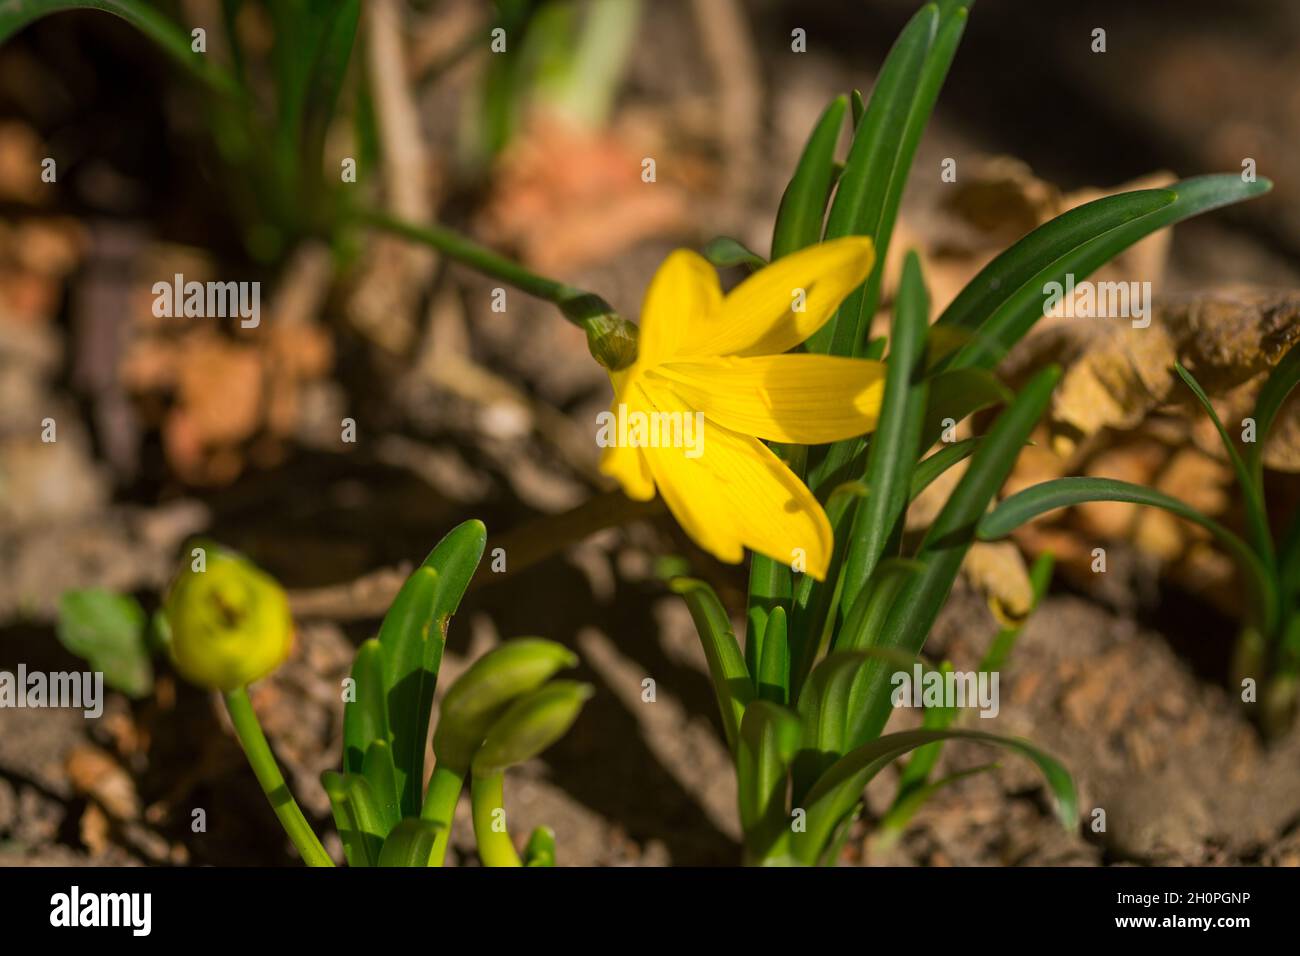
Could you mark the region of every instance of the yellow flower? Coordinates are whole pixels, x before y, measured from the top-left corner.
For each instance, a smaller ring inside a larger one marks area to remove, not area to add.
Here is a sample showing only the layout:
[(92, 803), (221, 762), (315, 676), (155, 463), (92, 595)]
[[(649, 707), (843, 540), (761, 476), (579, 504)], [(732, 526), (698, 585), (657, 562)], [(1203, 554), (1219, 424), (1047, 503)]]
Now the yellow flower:
[(243, 687), (269, 674), (285, 660), (292, 646), (293, 628), (287, 598), (279, 583), (243, 558), (207, 542), (203, 548), (203, 569), (199, 571), (193, 563), (186, 566), (172, 584), (163, 606), (170, 633), (168, 647), (174, 666), (187, 680), (202, 686), (228, 691)]
[(787, 564), (798, 564), (820, 581), (824, 579), (832, 553), (832, 532), (824, 511), (810, 491), (759, 439), (784, 443), (823, 444), (870, 432), (875, 426), (883, 393), (884, 367), (880, 362), (811, 354), (783, 354), (815, 333), (870, 271), (875, 257), (871, 240), (847, 236), (784, 257), (752, 275), (724, 297), (712, 266), (690, 250), (673, 251), (656, 272), (643, 303), (638, 358), (631, 367), (610, 375), (616, 392), (600, 468), (636, 500), (650, 500), (657, 489), (680, 524), (700, 546), (724, 562), (740, 562), (745, 547)]

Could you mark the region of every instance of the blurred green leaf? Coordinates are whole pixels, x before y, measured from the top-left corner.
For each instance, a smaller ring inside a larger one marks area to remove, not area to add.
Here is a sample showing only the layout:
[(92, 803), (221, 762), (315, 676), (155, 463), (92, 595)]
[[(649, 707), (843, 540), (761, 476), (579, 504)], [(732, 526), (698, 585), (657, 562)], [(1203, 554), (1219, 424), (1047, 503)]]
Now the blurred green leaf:
[(717, 268), (727, 268), (743, 266), (753, 272), (768, 264), (763, 258), (746, 247), (740, 241), (728, 236), (719, 236), (709, 241), (703, 248), (703, 257)]
[(153, 667), (145, 633), (146, 615), (134, 597), (118, 594), (102, 589), (65, 591), (59, 601), (56, 632), (60, 643), (72, 653), (85, 660), (92, 670), (103, 672), (106, 684), (134, 698), (146, 696), (153, 688)]
[(429, 867), (436, 837), (442, 826), (419, 818), (407, 818), (396, 824), (383, 843), (376, 865), (383, 867)]
[(136, 0), (6, 0), (0, 7), (0, 44), (33, 21), (54, 13), (72, 10), (97, 10), (115, 15), (125, 20), (156, 43), (162, 50), (201, 80), (220, 92), (233, 94), (239, 87), (231, 75), (214, 64), (206, 54), (193, 52), (191, 34), (147, 3)]

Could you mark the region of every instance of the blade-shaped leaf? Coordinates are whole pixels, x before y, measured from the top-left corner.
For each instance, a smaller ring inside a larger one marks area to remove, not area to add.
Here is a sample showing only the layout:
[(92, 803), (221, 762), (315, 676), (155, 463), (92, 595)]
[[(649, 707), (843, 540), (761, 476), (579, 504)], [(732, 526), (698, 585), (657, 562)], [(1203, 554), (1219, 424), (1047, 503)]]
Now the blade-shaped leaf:
[(729, 236), (719, 236), (709, 241), (702, 250), (703, 257), (717, 268), (730, 268), (742, 265), (752, 272), (763, 268), (767, 263), (762, 257), (748, 248), (738, 240)]
[(878, 305), (881, 279), (898, 207), (917, 146), (961, 38), (967, 17), (967, 3), (946, 3), (942, 9), (931, 2), (916, 13), (896, 40), (879, 72), (873, 92), (855, 132), (853, 143), (827, 220), (826, 239), (855, 234), (871, 236), (875, 242), (877, 261), (863, 286), (849, 296), (832, 319), (808, 340), (808, 350), (841, 355), (861, 355), (865, 329)]
[(808, 140), (795, 171), (782, 197), (775, 222), (771, 253), (774, 260), (816, 243), (821, 237), (827, 206), (835, 176), (834, 155), (847, 106), (846, 97), (840, 96), (832, 100), (819, 119)]
[[(953, 584), (965, 554), (974, 538), (975, 526), (1007, 478), (1028, 435), (1044, 411), (1061, 371), (1055, 366), (1048, 366), (1027, 383), (1013, 403), (998, 416), (988, 434), (981, 440), (964, 475), (924, 537), (915, 558), (926, 566), (921, 573), (904, 584), (874, 642), (875, 647), (897, 648), (912, 654), (919, 653)], [(860, 739), (869, 740), (881, 732), (890, 712), (887, 670), (869, 666), (867, 700), (859, 730)]]
[(1245, 541), (1222, 525), (1181, 501), (1156, 490), (1114, 479), (1081, 477), (1069, 477), (1042, 482), (1008, 497), (979, 522), (979, 538), (992, 541), (1004, 537), (1023, 524), (1049, 511), (1093, 501), (1118, 501), (1157, 507), (1193, 522), (1208, 530), (1234, 557), (1243, 571), (1252, 594), (1255, 613), (1265, 633), (1271, 633), (1276, 623), (1276, 592), (1270, 575), (1260, 559)]
[(1068, 829), (1077, 825), (1078, 808), (1076, 791), (1068, 771), (1055, 759), (1027, 741), (976, 731), (950, 730), (914, 730), (892, 734), (873, 740), (840, 759), (820, 777), (805, 799), (806, 829), (793, 835), (792, 850), (795, 858), (807, 865), (815, 864), (839, 822), (853, 810), (870, 780), (897, 758), (918, 747), (942, 740), (965, 739), (993, 744), (1015, 751), (1028, 758), (1040, 769), (1055, 798), (1057, 816)]
[(1293, 346), (1274, 368), (1258, 394), (1253, 415), (1256, 425), (1255, 441), (1247, 451), (1246, 458), (1251, 472), (1257, 482), (1262, 482), (1262, 456), (1265, 445), (1275, 419), (1287, 397), (1300, 382), (1300, 346)]
[(1266, 564), (1271, 562), (1273, 549), (1271, 534), (1262, 496), (1262, 490), (1255, 480), (1224, 426), (1208, 396), (1193, 375), (1181, 363), (1175, 361), (1175, 371), (1192, 392), (1214, 426), (1225, 449), (1241, 490), (1247, 527), (1251, 542)]
[(426, 867), (430, 865), (434, 844), (441, 825), (415, 817), (400, 821), (392, 830), (383, 844), (377, 862), (379, 867)]
[(366, 778), (356, 774), (342, 774), (332, 771), (322, 773), (322, 784), (330, 800), (333, 815), (349, 865), (354, 867), (378, 865), (380, 853), (387, 834), (382, 816)]
[(351, 689), (353, 697), (345, 703), (343, 723), (344, 753), (344, 771), (354, 773), (361, 772), (363, 760), (372, 743), (376, 741), (389, 742), (390, 736), (387, 715), (386, 687), (384, 678), (382, 649), (377, 639), (371, 638), (360, 645), (354, 658), (351, 674), (353, 685)]
[(913, 501), (932, 483), (952, 467), (971, 456), (977, 447), (980, 440), (978, 436), (950, 443), (943, 444), (941, 448), (921, 461), (913, 472), (909, 493), (909, 501)]
[(703, 581), (687, 578), (677, 578), (670, 583), (673, 590), (685, 599), (703, 645), (729, 748), (736, 752), (740, 723), (746, 707), (754, 697), (754, 686), (726, 612), (713, 590)]
[(941, 326), (955, 325), (978, 331), (970, 343), (940, 367), (994, 366), (1043, 314), (1047, 282), (1064, 282), (1068, 273), (1080, 281), (1125, 249), (1156, 230), (1206, 211), (1266, 193), (1272, 186), (1267, 179), (1247, 184), (1237, 175), (1225, 174), (1186, 179), (1166, 189), (1138, 190), (1084, 204), (1035, 229), (985, 267), (953, 301), (936, 323)]
[(115, 15), (125, 20), (152, 40), (166, 53), (200, 79), (221, 92), (233, 93), (238, 86), (227, 72), (215, 65), (207, 55), (192, 51), (192, 39), (188, 32), (162, 14), (151, 5), (140, 0), (6, 0), (0, 7), (0, 44), (28, 24), (47, 15), (70, 10), (97, 10)]
[(761, 657), (756, 672), (756, 688), (759, 698), (783, 705), (789, 700), (790, 656), (787, 635), (787, 618), (783, 607), (776, 607), (768, 619)]
[(783, 835), (786, 827), (785, 801), (787, 776), (791, 762), (800, 745), (801, 721), (797, 714), (769, 701), (757, 700), (747, 708), (741, 723), (736, 759), (741, 823), (745, 834), (746, 849), (752, 859), (762, 858), (773, 843)]
[(906, 506), (911, 475), (918, 456), (928, 393), (927, 383), (918, 375), (924, 360), (929, 314), (929, 301), (917, 255), (910, 251), (906, 257), (892, 325), (883, 398), (879, 419), (868, 447), (865, 483), (870, 493), (856, 506), (841, 572), (842, 582), (838, 601), (843, 606), (851, 607), (878, 563)]

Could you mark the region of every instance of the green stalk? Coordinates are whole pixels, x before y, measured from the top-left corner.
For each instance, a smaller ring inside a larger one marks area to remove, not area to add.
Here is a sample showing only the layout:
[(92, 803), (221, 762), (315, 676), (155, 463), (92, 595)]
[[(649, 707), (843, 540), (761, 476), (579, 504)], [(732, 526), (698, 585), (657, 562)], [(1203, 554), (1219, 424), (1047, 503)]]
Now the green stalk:
[(278, 767), (252, 707), (246, 688), (240, 687), (225, 694), (224, 699), (242, 747), (259, 783), (286, 832), (306, 863), (314, 867), (330, 867), (334, 865), (294, 799)]
[(444, 763), (439, 763), (431, 776), (421, 814), (422, 819), (442, 825), (435, 838), (429, 866), (442, 866), (448, 845), (454, 812), (464, 781), (464, 772), (455, 770)]
[(521, 265), (482, 246), (443, 226), (413, 224), (374, 210), (360, 210), (353, 214), (358, 221), (432, 247), (444, 255), (481, 273), (500, 280), (533, 296), (555, 304), (567, 319), (586, 332), (591, 355), (609, 371), (618, 371), (632, 364), (637, 355), (637, 328), (597, 295), (567, 284), (535, 274)]
[(520, 867), (522, 863), (506, 829), (494, 830), (494, 813), (503, 808), (504, 802), (503, 790), (504, 770), (481, 775), (473, 774), (471, 785), (471, 801), (474, 831), (480, 856), (486, 867)]

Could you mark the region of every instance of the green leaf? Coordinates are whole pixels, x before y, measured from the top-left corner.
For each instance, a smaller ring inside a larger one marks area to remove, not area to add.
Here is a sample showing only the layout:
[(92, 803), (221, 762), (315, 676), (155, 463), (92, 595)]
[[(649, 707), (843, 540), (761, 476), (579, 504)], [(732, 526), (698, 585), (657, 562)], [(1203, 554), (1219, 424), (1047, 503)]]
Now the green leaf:
[(990, 370), (968, 367), (947, 370), (932, 376), (929, 385), (929, 396), (922, 433), (922, 447), (927, 448), (941, 438), (945, 429), (945, 420), (950, 419), (954, 425), (976, 412), (995, 405), (1009, 403), (1015, 396)]
[[(744, 652), (747, 669), (754, 674), (759, 674), (768, 623), (773, 612), (779, 608), (788, 622), (788, 617), (793, 585), (791, 567), (764, 555), (753, 553), (751, 560), (748, 594), (747, 621)], [(787, 641), (786, 653), (788, 657), (788, 635), (783, 634), (783, 640)]]
[(395, 766), (390, 746), (385, 740), (375, 740), (369, 746), (362, 762), (361, 774), (369, 784), (385, 830), (389, 831), (401, 818), (399, 789), (397, 785)]
[(124, 19), (158, 45), (162, 50), (204, 82), (224, 93), (234, 93), (238, 86), (227, 72), (213, 64), (207, 55), (193, 52), (189, 33), (160, 13), (150, 4), (136, 0), (6, 0), (0, 7), (0, 43), (7, 41), (12, 35), (33, 21), (54, 13), (72, 10), (95, 10), (109, 13)]
[(1042, 482), (1008, 497), (979, 522), (979, 537), (987, 541), (1004, 537), (1023, 524), (1049, 511), (1092, 501), (1127, 502), (1160, 508), (1197, 524), (1209, 531), (1231, 553), (1244, 573), (1252, 595), (1256, 618), (1265, 634), (1271, 634), (1276, 624), (1276, 589), (1268, 570), (1247, 543), (1222, 525), (1181, 501), (1156, 490), (1126, 482), (1104, 478), (1070, 477)]
[(1260, 195), (1272, 188), (1268, 180), (1245, 184), (1235, 173), (1186, 179), (1166, 189), (1138, 190), (1084, 204), (1033, 230), (987, 265), (952, 302), (935, 324), (978, 330), (974, 338), (947, 363), (949, 367), (994, 366), (1042, 315), (1047, 282), (1063, 282), (1068, 273), (1080, 281), (1125, 249), (1156, 230), (1203, 212)]
[(379, 867), (426, 867), (430, 865), (434, 844), (441, 825), (415, 817), (400, 821), (391, 831), (382, 846), (377, 862)]
[(790, 657), (787, 633), (787, 619), (784, 607), (777, 607), (772, 612), (767, 624), (761, 659), (756, 670), (756, 688), (759, 698), (781, 705), (788, 703), (790, 675)]
[(835, 177), (834, 156), (847, 106), (847, 98), (838, 95), (825, 109), (811, 133), (795, 171), (782, 197), (775, 222), (771, 253), (773, 260), (817, 243), (821, 238), (826, 209)]
[(913, 501), (934, 481), (951, 468), (972, 455), (980, 442), (979, 436), (944, 444), (939, 449), (919, 463), (913, 473), (909, 493), (909, 501)]
[(910, 251), (905, 260), (890, 336), (890, 347), (882, 404), (877, 425), (868, 446), (865, 482), (870, 493), (856, 507), (841, 572), (840, 606), (851, 607), (872, 574), (906, 508), (911, 474), (919, 454), (923, 419), (927, 403), (928, 385), (918, 374), (923, 363), (930, 307), (918, 256)]
[(344, 768), (346, 772), (361, 773), (363, 760), (372, 743), (378, 741), (388, 742), (390, 738), (388, 723), (382, 649), (377, 639), (371, 638), (361, 644), (354, 658), (351, 674), (355, 698), (345, 703), (343, 723), (344, 753)]
[(539, 826), (533, 830), (524, 850), (524, 866), (529, 867), (555, 867), (557, 855), (555, 833), (549, 826)]
[[(1006, 480), (1025, 441), (1045, 409), (1061, 372), (1055, 365), (1046, 367), (1030, 380), (1013, 403), (998, 416), (988, 434), (980, 442), (964, 475), (922, 540), (915, 558), (926, 566), (922, 572), (904, 584), (872, 646), (895, 648), (914, 654), (920, 651), (952, 586), (964, 557), (974, 537), (975, 525)], [(869, 668), (867, 702), (859, 729), (860, 739), (868, 740), (880, 733), (890, 713), (888, 674), (880, 667)]]
[(310, 176), (319, 177), (323, 163), (325, 139), (350, 60), (360, 14), (361, 0), (342, 0), (329, 4), (330, 10), (321, 10), (322, 4), (314, 1), (310, 12), (312, 17), (325, 25), (310, 68), (303, 98), (300, 160)]
[(383, 815), (365, 778), (357, 774), (341, 774), (334, 771), (327, 771), (322, 774), (322, 784), (330, 800), (333, 815), (350, 867), (377, 866), (387, 833)]
[(1300, 382), (1300, 346), (1293, 346), (1274, 368), (1258, 394), (1253, 415), (1256, 425), (1255, 441), (1247, 451), (1246, 459), (1251, 473), (1262, 488), (1262, 457), (1267, 439), (1277, 415), (1288, 396)]
[(808, 340), (808, 350), (839, 355), (861, 355), (865, 330), (878, 305), (881, 280), (898, 207), (921, 134), (927, 122), (964, 30), (968, 4), (946, 4), (942, 11), (932, 2), (917, 12), (896, 40), (879, 72), (873, 92), (858, 126), (827, 220), (826, 239), (850, 235), (871, 235), (876, 245), (876, 263), (863, 286), (849, 296), (832, 319)]
[(746, 247), (738, 240), (728, 236), (719, 236), (709, 241), (702, 250), (704, 258), (717, 268), (725, 268), (744, 266), (752, 272), (764, 267), (767, 263), (763, 258)]
[(725, 610), (712, 589), (704, 581), (688, 578), (678, 578), (671, 582), (672, 589), (684, 598), (701, 639), (718, 703), (728, 746), (734, 754), (738, 743), (739, 726), (746, 707), (754, 697), (754, 686)]
[(434, 636), (434, 602), (438, 585), (438, 572), (431, 567), (421, 566), (406, 580), (382, 622), (378, 638), (382, 652), (389, 724), (403, 816), (418, 815), (424, 755), (437, 670), (426, 668), (426, 645), (431, 641), (441, 641), (441, 635)]
[(1078, 808), (1076, 792), (1068, 771), (1055, 759), (1027, 741), (976, 731), (950, 729), (946, 730), (916, 730), (897, 733), (875, 739), (840, 759), (821, 776), (807, 795), (804, 804), (807, 814), (805, 831), (793, 834), (792, 849), (795, 858), (807, 865), (816, 863), (839, 822), (855, 808), (866, 785), (882, 770), (899, 757), (918, 747), (941, 740), (964, 739), (994, 744), (1017, 752), (1031, 760), (1041, 771), (1055, 798), (1058, 817), (1064, 826), (1071, 829), (1077, 825)]
[(1273, 549), (1271, 534), (1262, 496), (1262, 488), (1258, 485), (1221, 421), (1208, 396), (1193, 375), (1179, 362), (1175, 360), (1175, 371), (1192, 392), (1212, 422), (1224, 447), (1241, 489), (1248, 532), (1257, 554), (1268, 564), (1272, 561)]
[(108, 685), (135, 699), (147, 695), (153, 688), (153, 668), (146, 635), (146, 615), (136, 600), (128, 595), (119, 595), (104, 589), (64, 591), (59, 600), (56, 633), (61, 644), (70, 652), (85, 660), (92, 670), (102, 672)]
[(922, 563), (910, 559), (892, 558), (880, 563), (874, 571), (866, 586), (845, 615), (845, 619), (836, 636), (834, 646), (836, 650), (864, 650), (873, 643), (873, 638), (883, 625), (902, 586), (926, 568)]
[(800, 745), (801, 723), (799, 716), (786, 708), (768, 701), (757, 700), (747, 708), (741, 723), (736, 758), (741, 824), (745, 835), (746, 849), (751, 859), (761, 859), (776, 840), (782, 836), (786, 826), (785, 803), (787, 776), (791, 762)]
[(427, 746), (432, 705), (448, 624), (478, 566), (486, 541), (486, 530), (482, 523), (473, 519), (454, 528), (435, 547), (404, 585), (381, 624), (379, 639), (384, 654), (388, 717), (403, 817), (419, 814), (425, 750)]

